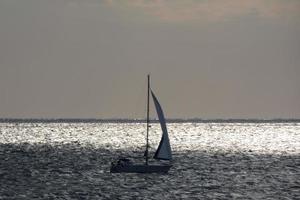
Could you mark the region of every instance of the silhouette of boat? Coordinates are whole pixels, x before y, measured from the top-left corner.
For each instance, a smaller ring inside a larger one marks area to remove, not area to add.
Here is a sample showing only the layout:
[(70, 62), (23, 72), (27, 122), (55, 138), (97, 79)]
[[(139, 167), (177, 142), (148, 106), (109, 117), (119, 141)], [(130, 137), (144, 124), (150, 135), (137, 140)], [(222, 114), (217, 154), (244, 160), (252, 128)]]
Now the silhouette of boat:
[(149, 139), (148, 141), (150, 123), (149, 120), (149, 101), (150, 91), (155, 106), (158, 117), (161, 127), (162, 133), (162, 137), (153, 158), (159, 160), (167, 160), (172, 161), (172, 153), (170, 144), (168, 134), (166, 123), (162, 108), (152, 90), (150, 86), (150, 75), (147, 76), (148, 81), (147, 98), (147, 117), (146, 140), (146, 149), (144, 154), (145, 160), (145, 164), (136, 164), (132, 162), (129, 158), (122, 158), (116, 161), (111, 163), (110, 173), (167, 173), (172, 166), (170, 163), (154, 164), (149, 164)]

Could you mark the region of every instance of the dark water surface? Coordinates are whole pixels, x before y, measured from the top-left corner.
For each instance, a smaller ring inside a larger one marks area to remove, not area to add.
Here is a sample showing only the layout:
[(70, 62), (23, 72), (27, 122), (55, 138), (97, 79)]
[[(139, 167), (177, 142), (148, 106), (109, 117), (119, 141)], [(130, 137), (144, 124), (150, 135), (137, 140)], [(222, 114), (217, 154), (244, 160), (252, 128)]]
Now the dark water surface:
[[(119, 156), (142, 157), (145, 146), (145, 123), (0, 123), (0, 199), (298, 199), (300, 194), (300, 123), (174, 123), (168, 124), (169, 136), (174, 156), (173, 166), (167, 175), (153, 174), (109, 174), (110, 163)], [(154, 152), (159, 142), (161, 135), (159, 124), (152, 124), (149, 135), (150, 149), (150, 156)]]
[(0, 199), (298, 199), (300, 192), (300, 155), (279, 155), (257, 154), (250, 151), (245, 153), (208, 152), (202, 151), (175, 151), (173, 166), (168, 174), (164, 175), (154, 174), (113, 174), (109, 173), (110, 162), (119, 155), (134, 155), (138, 156), (138, 152), (132, 152), (126, 149), (121, 149), (114, 151), (108, 148), (96, 148), (92, 146), (84, 146), (76, 142), (68, 144), (57, 144), (53, 145), (21, 143), (17, 144), (0, 144)]

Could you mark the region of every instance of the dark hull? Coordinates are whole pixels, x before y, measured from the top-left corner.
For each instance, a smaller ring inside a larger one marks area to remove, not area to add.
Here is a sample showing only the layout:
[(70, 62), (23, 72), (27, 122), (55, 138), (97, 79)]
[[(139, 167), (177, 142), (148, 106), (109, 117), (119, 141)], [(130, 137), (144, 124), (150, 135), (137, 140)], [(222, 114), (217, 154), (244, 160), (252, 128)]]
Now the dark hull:
[(171, 167), (173, 165), (135, 165), (131, 164), (133, 165), (112, 165), (110, 169), (110, 172), (113, 173), (167, 173)]

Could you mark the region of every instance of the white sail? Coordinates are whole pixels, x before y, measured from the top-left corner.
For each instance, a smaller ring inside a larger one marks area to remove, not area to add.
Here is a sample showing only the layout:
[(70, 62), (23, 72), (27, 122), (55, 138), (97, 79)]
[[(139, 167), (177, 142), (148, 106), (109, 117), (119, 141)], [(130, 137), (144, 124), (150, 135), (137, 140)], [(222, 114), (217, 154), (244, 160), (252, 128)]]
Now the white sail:
[(151, 92), (155, 106), (160, 123), (162, 131), (162, 137), (157, 150), (154, 156), (155, 159), (170, 160), (172, 159), (172, 153), (169, 140), (168, 133), (164, 116), (163, 111), (157, 99), (152, 90), (151, 91)]

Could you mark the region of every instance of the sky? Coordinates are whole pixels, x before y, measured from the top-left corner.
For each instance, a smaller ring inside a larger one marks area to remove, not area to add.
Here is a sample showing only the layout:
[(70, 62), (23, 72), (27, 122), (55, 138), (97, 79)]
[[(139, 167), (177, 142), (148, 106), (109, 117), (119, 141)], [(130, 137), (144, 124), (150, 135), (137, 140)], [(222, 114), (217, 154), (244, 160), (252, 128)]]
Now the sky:
[[(262, 119), (283, 118), (300, 118), (300, 0), (108, 0), (0, 0), (0, 118), (144, 118), (146, 113), (146, 75), (151, 73), (151, 86), (162, 106), (167, 118), (201, 118), (205, 119), (222, 118), (258, 118)], [(152, 102), (151, 107), (151, 117), (155, 115)]]

